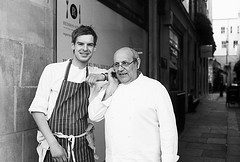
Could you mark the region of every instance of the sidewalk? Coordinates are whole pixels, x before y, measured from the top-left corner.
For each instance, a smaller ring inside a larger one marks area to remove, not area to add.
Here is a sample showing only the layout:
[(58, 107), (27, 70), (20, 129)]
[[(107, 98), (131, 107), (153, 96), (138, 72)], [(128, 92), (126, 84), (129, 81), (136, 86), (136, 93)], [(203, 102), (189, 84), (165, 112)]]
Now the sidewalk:
[(225, 103), (225, 93), (223, 97), (219, 97), (219, 94), (210, 94), (201, 100), (197, 108), (195, 113), (187, 113), (186, 118), (185, 129), (181, 134), (179, 138), (179, 150), (178, 152), (180, 156), (179, 162), (240, 162), (240, 109), (237, 105), (233, 105), (229, 108), (226, 108)]

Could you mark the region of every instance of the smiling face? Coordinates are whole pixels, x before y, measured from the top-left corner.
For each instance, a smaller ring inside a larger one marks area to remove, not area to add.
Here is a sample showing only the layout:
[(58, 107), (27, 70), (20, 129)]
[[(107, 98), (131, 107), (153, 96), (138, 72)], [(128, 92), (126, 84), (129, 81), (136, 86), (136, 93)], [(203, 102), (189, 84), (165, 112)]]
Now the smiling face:
[(135, 57), (134, 57), (133, 53), (130, 48), (126, 47), (124, 47), (115, 52), (114, 57), (114, 62), (115, 66), (117, 64), (120, 66), (114, 67), (115, 72), (116, 72), (118, 80), (121, 82), (119, 83), (127, 84), (133, 81), (138, 77), (138, 73), (137, 72), (140, 65), (140, 59)]
[(87, 64), (90, 59), (92, 56), (95, 50), (94, 41), (94, 39), (92, 35), (81, 35), (77, 37), (75, 44), (73, 42), (72, 45), (72, 49), (74, 54), (74, 58), (73, 60), (83, 64)]

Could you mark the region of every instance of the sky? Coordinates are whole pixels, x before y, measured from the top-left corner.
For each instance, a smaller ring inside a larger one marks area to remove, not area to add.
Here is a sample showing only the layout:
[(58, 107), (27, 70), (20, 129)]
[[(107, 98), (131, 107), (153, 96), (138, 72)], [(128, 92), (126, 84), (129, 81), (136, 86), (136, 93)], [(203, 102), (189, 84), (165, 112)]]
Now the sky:
[(238, 16), (238, 12), (240, 12), (240, 0), (212, 0), (212, 18), (215, 19), (233, 18), (236, 18)]

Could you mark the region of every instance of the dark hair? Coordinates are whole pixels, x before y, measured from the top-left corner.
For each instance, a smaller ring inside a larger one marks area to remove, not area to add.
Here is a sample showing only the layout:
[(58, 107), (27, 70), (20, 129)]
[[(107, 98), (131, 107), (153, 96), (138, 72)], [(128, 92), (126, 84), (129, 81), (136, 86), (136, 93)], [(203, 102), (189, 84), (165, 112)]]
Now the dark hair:
[(98, 38), (96, 33), (93, 29), (92, 26), (86, 26), (82, 25), (76, 29), (72, 32), (72, 43), (74, 43), (75, 45), (77, 37), (83, 35), (92, 35), (94, 39), (94, 46), (96, 45), (97, 39)]

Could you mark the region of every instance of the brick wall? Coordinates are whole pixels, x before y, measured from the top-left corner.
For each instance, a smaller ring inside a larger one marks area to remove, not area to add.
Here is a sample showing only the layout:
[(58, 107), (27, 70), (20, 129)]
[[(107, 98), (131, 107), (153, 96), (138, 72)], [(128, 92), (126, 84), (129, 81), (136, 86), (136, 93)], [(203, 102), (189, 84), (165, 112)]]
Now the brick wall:
[(37, 154), (35, 149), (37, 144), (36, 139), (36, 126), (31, 115), (27, 112), (35, 93), (38, 81), (44, 67), (53, 61), (54, 51), (54, 37), (53, 37), (56, 14), (55, 6), (56, 0), (0, 0), (0, 81), (0, 162), (32, 162), (37, 161)]

